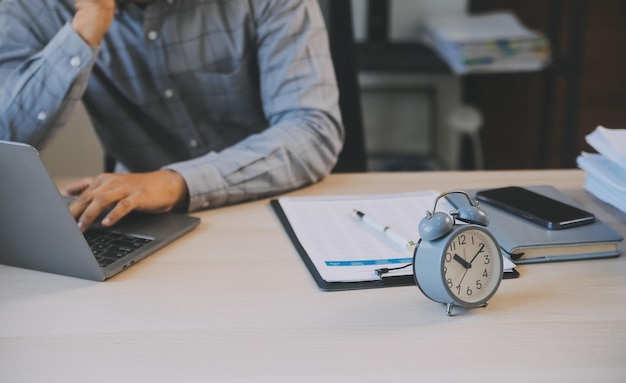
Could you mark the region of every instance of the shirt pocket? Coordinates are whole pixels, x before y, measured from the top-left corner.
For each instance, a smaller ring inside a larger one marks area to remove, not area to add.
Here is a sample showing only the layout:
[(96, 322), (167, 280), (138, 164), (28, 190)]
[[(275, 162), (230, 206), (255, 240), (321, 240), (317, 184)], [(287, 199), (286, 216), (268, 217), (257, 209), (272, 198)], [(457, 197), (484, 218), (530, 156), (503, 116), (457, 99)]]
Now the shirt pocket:
[(201, 123), (244, 126), (250, 129), (266, 121), (263, 111), (261, 98), (259, 90), (259, 81), (258, 70), (250, 65), (248, 61), (242, 60), (223, 65), (217, 71), (214, 65), (194, 71), (177, 75), (177, 80), (184, 102), (188, 107), (196, 123)]

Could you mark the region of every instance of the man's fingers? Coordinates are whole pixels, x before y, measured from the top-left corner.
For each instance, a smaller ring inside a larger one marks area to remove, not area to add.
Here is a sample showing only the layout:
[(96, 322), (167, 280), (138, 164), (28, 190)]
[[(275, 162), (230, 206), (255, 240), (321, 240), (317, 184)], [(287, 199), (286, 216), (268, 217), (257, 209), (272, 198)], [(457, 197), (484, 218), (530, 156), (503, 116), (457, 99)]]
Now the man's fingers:
[(70, 212), (74, 218), (78, 221), (79, 217), (80, 217), (91, 202), (92, 198), (85, 193), (81, 193), (72, 203), (69, 207)]
[(91, 186), (94, 180), (93, 178), (89, 177), (88, 178), (84, 178), (77, 182), (70, 185), (66, 187), (66, 193), (71, 196), (77, 196), (79, 195)]
[(148, 212), (165, 212), (171, 210), (173, 206), (187, 195), (187, 187), (183, 178), (177, 173), (166, 170), (161, 170), (150, 173), (132, 174), (102, 174), (93, 179), (84, 179), (79, 182), (68, 187), (68, 192), (79, 195), (70, 207), (70, 211), (75, 218), (80, 229), (84, 231), (104, 212), (110, 208), (101, 224), (105, 226), (111, 226), (133, 210)]
[(83, 201), (83, 196), (79, 197), (77, 201), (75, 201), (76, 209), (79, 209), (84, 206), (77, 220), (77, 224), (80, 230), (84, 231), (107, 209), (113, 205), (116, 200), (112, 198), (110, 194), (100, 194), (90, 200), (84, 199), (88, 202)]
[(70, 207), (71, 212), (77, 219), (77, 223), (81, 231), (85, 231), (102, 213), (113, 206), (119, 201), (127, 197), (123, 190), (114, 188), (105, 192), (100, 190), (99, 188), (94, 188), (85, 192), (78, 197)]
[(81, 216), (95, 198), (100, 198), (99, 203), (102, 203), (102, 195), (99, 196), (98, 186), (101, 182), (96, 179), (87, 178), (73, 185), (68, 186), (67, 191), (68, 192), (81, 190), (77, 195), (77, 197), (69, 207), (69, 209), (73, 217), (78, 221)]
[(104, 218), (101, 222), (103, 226), (112, 226), (138, 206), (133, 202), (132, 195), (117, 202), (113, 208)]

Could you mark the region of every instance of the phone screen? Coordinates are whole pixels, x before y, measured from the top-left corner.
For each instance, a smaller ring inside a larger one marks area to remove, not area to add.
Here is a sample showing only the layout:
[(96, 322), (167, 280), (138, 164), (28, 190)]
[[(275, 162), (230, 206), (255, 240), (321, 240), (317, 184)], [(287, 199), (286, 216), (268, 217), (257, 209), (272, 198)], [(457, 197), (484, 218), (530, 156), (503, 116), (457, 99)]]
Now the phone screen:
[(586, 211), (520, 187), (506, 187), (481, 191), (477, 193), (477, 199), (490, 204), (494, 206), (552, 230), (563, 229), (583, 225), (593, 222), (595, 219), (594, 215)]

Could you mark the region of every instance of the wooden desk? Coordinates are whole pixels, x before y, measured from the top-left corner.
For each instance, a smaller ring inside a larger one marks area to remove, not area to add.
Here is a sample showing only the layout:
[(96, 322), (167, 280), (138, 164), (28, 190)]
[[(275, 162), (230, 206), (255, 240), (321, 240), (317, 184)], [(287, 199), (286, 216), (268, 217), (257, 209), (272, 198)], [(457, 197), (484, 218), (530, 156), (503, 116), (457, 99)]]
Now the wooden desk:
[[(626, 382), (626, 258), (522, 266), (520, 279), (505, 281), (487, 308), (459, 312), (455, 317), (445, 317), (443, 305), (430, 302), (415, 286), (329, 293), (319, 291), (265, 200), (199, 213), (203, 223), (194, 232), (107, 282), (101, 283), (0, 266), (0, 382), (15, 382), (385, 382), (481, 381), (486, 382)], [(552, 184), (575, 198), (620, 232), (626, 235), (626, 216), (612, 211), (582, 190), (583, 172), (575, 170), (557, 171), (400, 173), (332, 175), (320, 183), (292, 194), (297, 195), (398, 192), (433, 188), (439, 190), (527, 184)]]

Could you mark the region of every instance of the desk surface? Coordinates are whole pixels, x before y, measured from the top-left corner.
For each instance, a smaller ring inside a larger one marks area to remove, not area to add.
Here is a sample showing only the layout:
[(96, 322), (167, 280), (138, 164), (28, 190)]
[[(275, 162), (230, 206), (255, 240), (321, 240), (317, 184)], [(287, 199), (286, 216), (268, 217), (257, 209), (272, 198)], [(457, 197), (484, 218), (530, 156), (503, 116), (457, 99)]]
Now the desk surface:
[[(520, 266), (521, 278), (504, 281), (487, 308), (459, 311), (455, 317), (444, 316), (444, 306), (426, 299), (415, 286), (340, 292), (321, 292), (314, 282), (268, 205), (268, 199), (196, 214), (203, 220), (194, 232), (103, 284), (0, 265), (0, 382), (193, 382), (398, 382), (402, 380), (428, 382), (460, 380), (498, 382), (626, 382), (626, 256), (612, 259)], [(403, 173), (331, 175), (321, 183), (291, 194), (306, 195), (399, 192), (427, 189), (473, 188), (512, 185), (552, 184), (573, 197), (621, 233), (626, 235), (626, 216), (611, 210), (580, 189), (585, 175), (579, 170), (553, 171)]]

